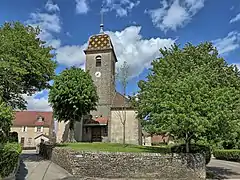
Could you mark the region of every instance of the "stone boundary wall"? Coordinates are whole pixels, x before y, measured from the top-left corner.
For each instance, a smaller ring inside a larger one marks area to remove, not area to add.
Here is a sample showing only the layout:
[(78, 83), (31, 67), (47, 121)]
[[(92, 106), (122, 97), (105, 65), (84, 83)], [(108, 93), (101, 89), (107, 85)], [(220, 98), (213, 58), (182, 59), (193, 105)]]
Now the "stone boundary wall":
[(51, 159), (52, 161), (65, 169), (73, 175), (82, 178), (90, 177), (107, 178), (125, 178), (130, 179), (135, 178), (158, 179), (162, 179), (166, 180), (170, 179), (193, 180), (202, 180), (206, 178), (205, 162), (205, 158), (200, 154), (170, 154), (148, 153), (127, 153), (95, 152), (78, 152), (71, 149), (57, 147), (53, 149)]

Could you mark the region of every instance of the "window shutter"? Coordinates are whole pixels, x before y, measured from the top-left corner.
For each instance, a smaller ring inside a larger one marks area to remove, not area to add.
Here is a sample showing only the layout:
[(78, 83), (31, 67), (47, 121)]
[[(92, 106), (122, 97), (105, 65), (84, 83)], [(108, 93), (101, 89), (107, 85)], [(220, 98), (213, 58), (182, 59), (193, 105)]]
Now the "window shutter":
[(25, 131), (24, 130), (24, 127), (22, 125), (22, 129), (21, 132)]
[(35, 127), (34, 132), (37, 132), (37, 127)]
[(41, 132), (43, 132), (43, 127), (41, 127)]
[(27, 127), (25, 127), (25, 132), (27, 132)]

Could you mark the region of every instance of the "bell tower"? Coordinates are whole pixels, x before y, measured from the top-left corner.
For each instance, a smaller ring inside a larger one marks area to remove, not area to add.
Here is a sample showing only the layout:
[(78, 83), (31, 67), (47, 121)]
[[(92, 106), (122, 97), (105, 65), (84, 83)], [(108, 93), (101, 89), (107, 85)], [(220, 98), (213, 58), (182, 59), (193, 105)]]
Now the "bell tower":
[(100, 33), (93, 35), (89, 38), (88, 45), (87, 49), (84, 51), (86, 56), (86, 61), (85, 68), (90, 74), (97, 88), (97, 92), (99, 97), (98, 108), (97, 106), (97, 111), (92, 112), (93, 118), (94, 119), (101, 116), (110, 119), (110, 110), (112, 105), (113, 97), (115, 90), (115, 64), (117, 60), (111, 40), (109, 35), (105, 34), (103, 28), (104, 27), (103, 22), (103, 14), (101, 11), (101, 16)]

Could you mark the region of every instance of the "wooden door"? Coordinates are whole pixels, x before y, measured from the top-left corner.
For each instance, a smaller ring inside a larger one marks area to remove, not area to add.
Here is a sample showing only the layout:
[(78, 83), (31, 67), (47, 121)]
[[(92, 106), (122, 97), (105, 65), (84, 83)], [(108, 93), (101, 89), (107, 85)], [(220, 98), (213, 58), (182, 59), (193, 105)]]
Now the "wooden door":
[(101, 127), (92, 127), (92, 142), (101, 142), (102, 141), (101, 132)]

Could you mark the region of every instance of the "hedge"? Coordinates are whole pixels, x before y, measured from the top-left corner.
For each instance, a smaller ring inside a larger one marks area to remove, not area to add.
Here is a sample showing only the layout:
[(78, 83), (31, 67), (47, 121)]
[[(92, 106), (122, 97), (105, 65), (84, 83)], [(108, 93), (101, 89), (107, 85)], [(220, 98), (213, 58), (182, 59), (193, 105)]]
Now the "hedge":
[[(190, 152), (188, 153), (200, 153), (204, 155), (205, 157), (205, 161), (206, 165), (210, 162), (211, 158), (211, 150), (210, 146), (198, 144), (190, 144), (189, 149)], [(175, 145), (171, 147), (171, 152), (174, 153), (186, 153), (186, 146), (185, 144), (181, 144), (179, 145)]]
[(0, 179), (4, 177), (6, 177), (12, 173), (16, 167), (18, 163), (20, 154), (22, 150), (20, 144), (16, 143), (6, 143), (8, 144), (1, 145), (0, 150)]
[(216, 149), (218, 150), (214, 150), (213, 153), (214, 157), (217, 159), (223, 160), (232, 161), (240, 162), (240, 149), (234, 149), (228, 150), (220, 149)]

